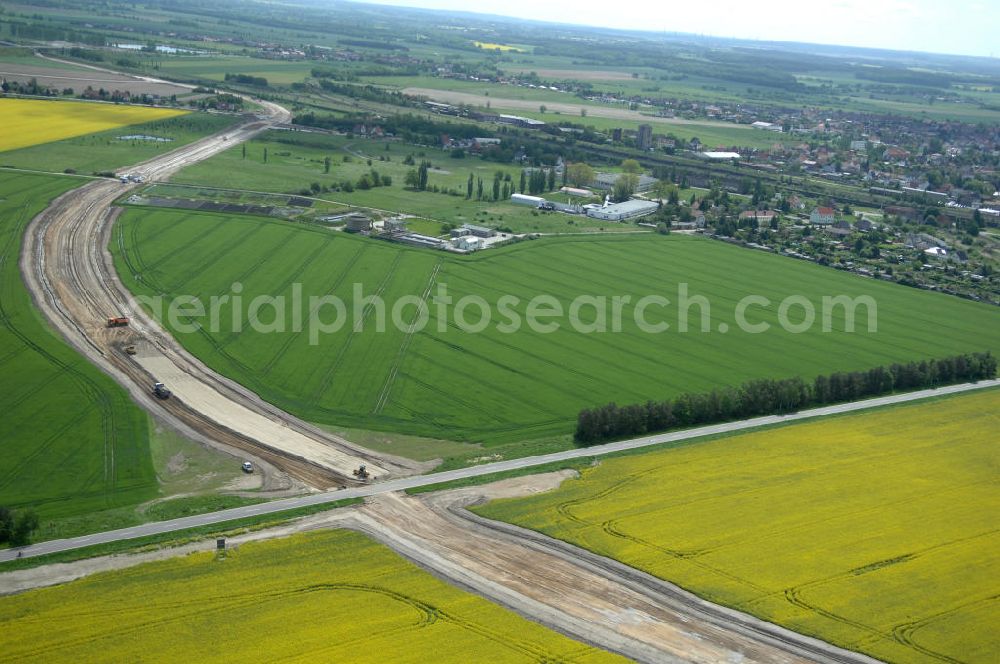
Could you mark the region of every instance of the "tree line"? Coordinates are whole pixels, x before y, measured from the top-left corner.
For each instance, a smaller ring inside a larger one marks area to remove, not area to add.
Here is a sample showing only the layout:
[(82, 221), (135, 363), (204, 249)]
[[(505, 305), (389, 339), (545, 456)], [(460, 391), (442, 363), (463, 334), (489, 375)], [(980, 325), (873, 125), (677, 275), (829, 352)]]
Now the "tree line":
[(225, 81), (246, 85), (268, 88), (268, 80), (264, 77), (258, 77), (246, 74), (232, 73), (226, 72), (224, 78)]
[(944, 358), (875, 367), (866, 371), (842, 372), (818, 376), (810, 383), (799, 377), (780, 379), (757, 379), (748, 381), (737, 387), (727, 387), (702, 393), (685, 393), (672, 400), (657, 401), (621, 406), (614, 403), (580, 411), (574, 440), (580, 445), (590, 445), (609, 440), (664, 431), (674, 428), (706, 424), (795, 411), (802, 408), (851, 401), (901, 390), (919, 389), (972, 381), (996, 378), (998, 360), (989, 352), (958, 355)]

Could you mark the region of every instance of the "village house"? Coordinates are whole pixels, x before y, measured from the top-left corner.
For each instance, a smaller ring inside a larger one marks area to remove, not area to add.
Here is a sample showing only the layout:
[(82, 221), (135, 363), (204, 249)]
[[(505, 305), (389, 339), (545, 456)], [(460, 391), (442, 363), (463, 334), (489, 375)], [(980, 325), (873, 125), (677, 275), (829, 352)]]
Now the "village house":
[(819, 225), (830, 226), (836, 221), (836, 213), (833, 208), (825, 207), (818, 207), (813, 209), (810, 215), (810, 223), (814, 225)]

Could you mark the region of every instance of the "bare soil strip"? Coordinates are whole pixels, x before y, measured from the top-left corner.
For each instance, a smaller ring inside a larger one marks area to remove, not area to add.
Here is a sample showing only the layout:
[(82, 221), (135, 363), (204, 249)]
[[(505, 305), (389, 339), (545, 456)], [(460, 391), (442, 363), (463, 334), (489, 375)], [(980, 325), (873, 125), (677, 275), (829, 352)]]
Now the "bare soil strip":
[[(485, 486), (460, 489), (422, 497), (386, 494), (373, 498), (366, 506), (346, 508), (302, 519), (274, 528), (229, 538), (229, 546), (321, 528), (344, 527), (363, 531), (441, 578), (483, 596), (576, 639), (611, 650), (643, 662), (817, 662), (869, 664), (874, 660), (707, 602), (672, 585), (610, 560), (530, 531), (476, 517), (463, 508), (472, 502), (550, 490), (575, 473), (571, 470), (499, 481)], [(0, 595), (63, 583), (99, 572), (123, 568), (205, 549), (214, 542), (202, 542), (174, 548), (128, 555), (117, 555), (0, 574)]]
[(26, 83), (35, 78), (41, 83), (61, 88), (73, 88), (77, 94), (81, 93), (87, 88), (127, 91), (132, 95), (143, 94), (159, 95), (167, 97), (174, 94), (191, 94), (188, 87), (164, 81), (152, 81), (130, 76), (107, 73), (98, 74), (85, 71), (19, 64), (15, 65), (0, 65), (0, 76), (8, 80)]
[[(59, 197), (29, 224), (21, 257), (21, 272), (38, 308), (71, 345), (124, 386), (141, 406), (179, 429), (199, 432), (202, 438), (256, 454), (311, 487), (323, 489), (357, 483), (351, 472), (365, 462), (376, 476), (403, 475), (418, 471), (423, 467), (407, 460), (369, 452), (340, 437), (325, 432), (274, 407), (241, 386), (215, 373), (185, 350), (138, 306), (118, 278), (107, 248), (116, 212), (109, 211), (113, 201), (134, 186), (101, 179)], [(259, 133), (274, 121), (288, 121), (288, 111), (275, 105), (266, 105), (269, 115), (263, 118), (251, 117), (241, 125), (183, 147), (127, 170), (148, 180), (163, 180), (183, 167), (209, 157)], [(153, 381), (175, 380), (180, 390), (170, 399), (158, 400), (149, 393)], [(129, 327), (108, 329), (104, 324), (109, 316), (129, 316)], [(143, 352), (134, 356), (121, 352), (125, 344), (141, 345)]]

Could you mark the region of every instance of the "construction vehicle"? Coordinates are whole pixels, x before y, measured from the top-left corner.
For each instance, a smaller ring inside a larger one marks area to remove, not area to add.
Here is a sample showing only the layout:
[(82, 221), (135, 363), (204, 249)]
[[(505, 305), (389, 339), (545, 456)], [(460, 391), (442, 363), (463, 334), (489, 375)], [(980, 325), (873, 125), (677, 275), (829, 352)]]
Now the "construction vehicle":
[(107, 319), (107, 327), (111, 328), (116, 327), (121, 327), (129, 325), (129, 317), (119, 316), (117, 317), (111, 317)]
[(248, 461), (244, 461), (241, 466), (244, 473), (253, 474), (254, 470), (252, 463)]
[(152, 392), (157, 398), (164, 399), (168, 399), (172, 394), (170, 390), (166, 388), (164, 384), (160, 382), (154, 383)]
[(374, 479), (367, 470), (365, 464), (361, 464), (358, 468), (353, 471), (354, 476), (361, 480), (367, 481), (371, 479)]

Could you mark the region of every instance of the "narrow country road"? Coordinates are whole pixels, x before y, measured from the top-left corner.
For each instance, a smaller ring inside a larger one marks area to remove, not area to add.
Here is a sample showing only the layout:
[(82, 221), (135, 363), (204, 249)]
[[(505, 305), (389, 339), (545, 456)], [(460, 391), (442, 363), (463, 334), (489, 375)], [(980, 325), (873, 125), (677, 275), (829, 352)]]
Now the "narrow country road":
[(813, 409), (785, 415), (767, 416), (659, 434), (543, 455), (484, 464), (466, 468), (389, 480), (361, 486), (272, 501), (259, 504), (87, 535), (80, 537), (42, 542), (25, 547), (0, 551), (0, 563), (19, 556), (30, 557), (176, 531), (260, 515), (270, 514), (354, 498), (362, 498), (508, 471), (535, 467), (561, 461), (600, 456), (657, 445), (703, 437), (742, 431), (764, 426), (788, 423), (826, 416), (860, 411), (940, 396), (991, 388), (1000, 387), (1000, 379), (923, 390)]

